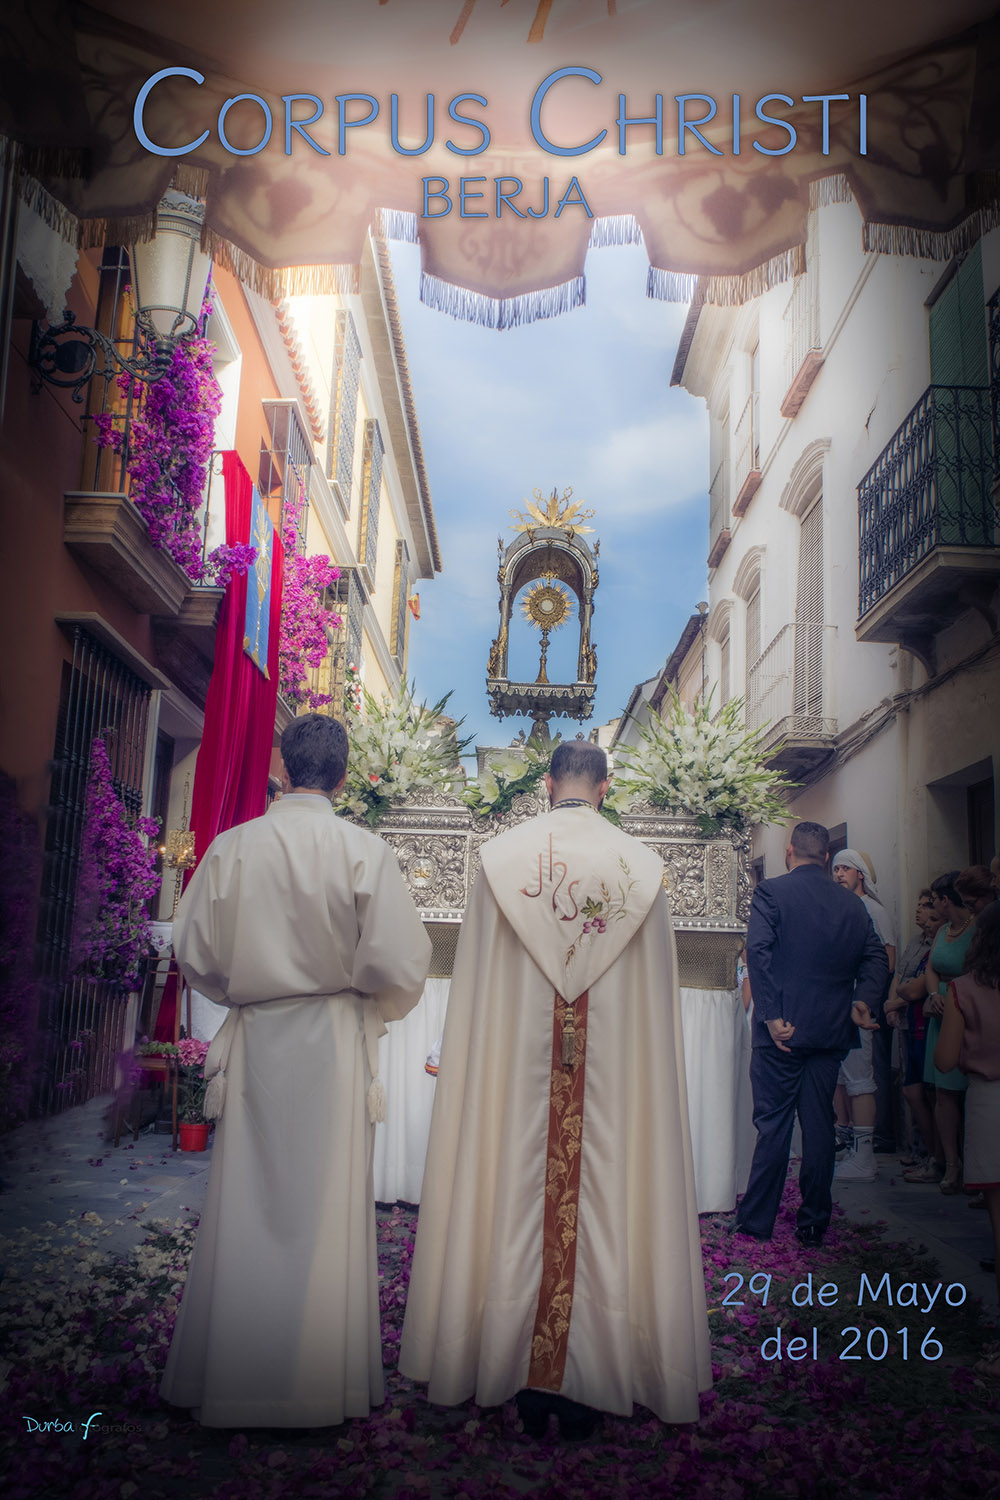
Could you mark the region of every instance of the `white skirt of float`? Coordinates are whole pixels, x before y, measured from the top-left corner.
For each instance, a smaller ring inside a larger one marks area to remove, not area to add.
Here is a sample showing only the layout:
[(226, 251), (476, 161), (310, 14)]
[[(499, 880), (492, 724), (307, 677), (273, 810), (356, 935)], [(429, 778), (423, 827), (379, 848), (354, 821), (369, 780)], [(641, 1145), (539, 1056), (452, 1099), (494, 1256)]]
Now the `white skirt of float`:
[[(680, 988), (680, 999), (698, 1212), (729, 1212), (745, 1187), (755, 1142), (749, 1074), (750, 1034), (739, 991)], [(387, 1095), (387, 1119), (376, 1128), (374, 1156), (375, 1199), (379, 1202), (419, 1203), (435, 1085), (424, 1064), (444, 1031), (449, 979), (428, 979), (421, 1001), (402, 1021), (393, 1022), (379, 1044), (379, 1071)]]

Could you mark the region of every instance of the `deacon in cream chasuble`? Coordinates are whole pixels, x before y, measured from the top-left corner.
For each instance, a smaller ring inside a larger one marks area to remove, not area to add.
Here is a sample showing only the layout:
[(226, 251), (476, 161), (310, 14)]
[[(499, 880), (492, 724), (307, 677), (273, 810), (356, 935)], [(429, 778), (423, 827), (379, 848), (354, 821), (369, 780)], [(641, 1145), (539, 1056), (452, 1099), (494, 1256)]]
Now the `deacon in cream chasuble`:
[(688, 1122), (674, 943), (657, 856), (583, 804), (555, 810), (488, 842), (465, 916), (451, 986), (400, 1359), (402, 1373), (428, 1383), (430, 1400), (452, 1405), (473, 1396), (483, 1405), (499, 1404), (527, 1386), (550, 1390), (610, 1413), (629, 1414), (637, 1401), (671, 1423), (698, 1419), (698, 1393), (711, 1385), (709, 1344)]

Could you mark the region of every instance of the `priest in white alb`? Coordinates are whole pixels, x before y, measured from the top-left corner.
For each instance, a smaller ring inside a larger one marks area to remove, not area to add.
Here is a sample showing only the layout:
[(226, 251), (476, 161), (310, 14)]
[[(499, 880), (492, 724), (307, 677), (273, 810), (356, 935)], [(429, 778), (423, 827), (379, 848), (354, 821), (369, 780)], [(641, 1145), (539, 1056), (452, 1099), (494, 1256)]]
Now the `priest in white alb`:
[(174, 1405), (191, 1407), (208, 1427), (311, 1427), (364, 1416), (384, 1399), (372, 1174), (374, 1122), (384, 1112), (376, 1049), (385, 1022), (405, 1016), (419, 1000), (430, 959), (430, 944), (388, 844), (335, 815), (331, 801), (347, 770), (347, 737), (342, 725), (324, 715), (295, 718), (281, 740), (284, 794), (265, 815), (221, 834), (204, 854), (178, 910), (173, 939), (181, 972), (200, 992), (231, 1008), (206, 1060), (208, 1114), (221, 1108), (204, 1208), (160, 1394)]
[(499, 1404), (516, 1395), (525, 1429), (539, 1436), (555, 1412), (566, 1436), (585, 1436), (599, 1411), (626, 1415), (639, 1403), (667, 1422), (697, 1421), (700, 1392), (711, 1385), (708, 1329), (688, 1121), (674, 942), (658, 856), (597, 813), (608, 785), (606, 758), (600, 747), (577, 740), (557, 747), (546, 782), (553, 810), (488, 842), (464, 918), (448, 1004), (400, 1358), (401, 1373), (427, 1384), (431, 1402)]

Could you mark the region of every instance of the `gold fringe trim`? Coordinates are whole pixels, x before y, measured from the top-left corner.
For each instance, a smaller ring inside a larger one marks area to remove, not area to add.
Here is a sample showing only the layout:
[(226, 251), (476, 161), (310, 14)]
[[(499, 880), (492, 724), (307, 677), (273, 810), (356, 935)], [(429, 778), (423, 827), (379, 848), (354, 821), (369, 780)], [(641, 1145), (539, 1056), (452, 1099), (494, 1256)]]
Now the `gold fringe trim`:
[(211, 176), (208, 169), (197, 167), (187, 163), (178, 163), (175, 167), (169, 188), (194, 198), (203, 200), (207, 198)]
[(809, 208), (813, 211), (831, 204), (848, 203), (853, 201), (853, 194), (847, 177), (842, 174), (835, 174), (830, 176), (811, 181), (809, 185)]
[(701, 295), (700, 300), (716, 306), (735, 307), (759, 297), (771, 288), (805, 272), (805, 251), (803, 245), (796, 245), (752, 270), (743, 274), (699, 277), (650, 266), (647, 279), (647, 297), (668, 301), (690, 301), (694, 295), (696, 285)]
[(288, 296), (303, 295), (351, 294), (360, 292), (360, 265), (338, 264), (274, 268), (263, 266), (249, 254), (206, 226), (202, 234), (202, 248), (212, 256), (213, 261), (229, 271), (243, 284), (268, 301), (277, 302)]
[(862, 239), (863, 249), (867, 252), (947, 261), (957, 255), (968, 252), (989, 230), (1000, 226), (1000, 204), (993, 202), (980, 208), (956, 227), (947, 231), (936, 231), (910, 226), (866, 221), (863, 226)]
[(21, 150), (21, 161), (25, 172), (36, 177), (81, 179), (87, 175), (88, 151), (83, 147), (24, 146)]
[(137, 241), (144, 242), (154, 237), (156, 224), (156, 214), (155, 209), (147, 213), (120, 217), (84, 219), (80, 221), (78, 244), (81, 250), (100, 248), (106, 245), (129, 245)]

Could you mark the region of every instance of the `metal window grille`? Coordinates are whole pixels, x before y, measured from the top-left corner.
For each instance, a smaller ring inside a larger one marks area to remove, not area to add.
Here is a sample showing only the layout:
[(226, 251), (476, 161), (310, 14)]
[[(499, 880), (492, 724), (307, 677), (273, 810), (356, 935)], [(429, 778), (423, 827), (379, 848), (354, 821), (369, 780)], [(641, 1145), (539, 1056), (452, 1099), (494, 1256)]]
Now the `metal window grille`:
[(360, 374), (361, 348), (353, 317), (348, 311), (340, 310), (336, 315), (334, 369), (331, 393), (331, 408), (328, 426), (326, 467), (328, 477), (338, 485), (345, 515), (349, 510), (354, 457), (357, 408)]
[(990, 406), (993, 453), (993, 465), (992, 470), (994, 483), (1000, 482), (1000, 289), (993, 294), (988, 304), (988, 345)]
[(150, 688), (117, 657), (79, 625), (74, 631), (72, 664), (66, 663), (53, 760), (37, 938), (41, 1001), (40, 1031), (42, 1055), (34, 1110), (46, 1114), (113, 1088), (115, 1060), (123, 1041), (127, 999), (113, 984), (72, 977), (73, 927), (92, 741), (102, 737), (107, 747), (115, 787), (130, 815), (140, 813)]
[(270, 448), (261, 448), (260, 487), (262, 494), (270, 498), (280, 495), (282, 529), (286, 522), (286, 512), (289, 502), (302, 501), (296, 523), (297, 551), (305, 551), (310, 475), (314, 451), (293, 400), (264, 400), (263, 405), (270, 438)]
[(378, 423), (375, 419), (368, 419), (365, 424), (358, 556), (373, 586), (376, 572), (378, 526), (384, 446)]
[(409, 554), (405, 541), (397, 538), (394, 586), (394, 608), (391, 634), (390, 649), (398, 664), (402, 668), (405, 653), (406, 633), (406, 616), (409, 587)]

